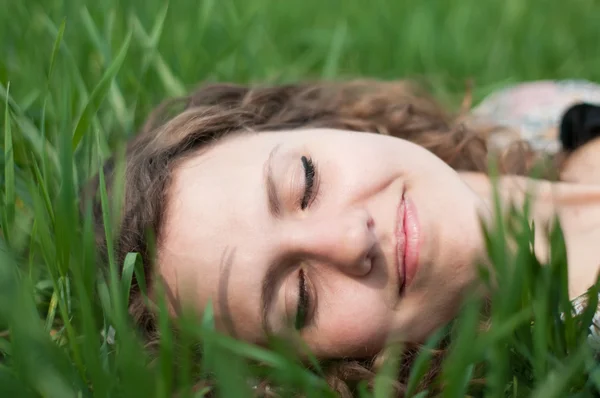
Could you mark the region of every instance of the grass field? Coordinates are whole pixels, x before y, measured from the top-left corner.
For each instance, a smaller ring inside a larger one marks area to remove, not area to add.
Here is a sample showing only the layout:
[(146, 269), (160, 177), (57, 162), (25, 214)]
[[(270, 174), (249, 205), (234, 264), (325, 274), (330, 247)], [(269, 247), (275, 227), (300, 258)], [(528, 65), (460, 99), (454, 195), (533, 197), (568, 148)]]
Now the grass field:
[[(161, 317), (162, 338), (152, 362), (127, 318), (125, 306), (131, 276), (137, 267), (134, 255), (128, 258), (123, 277), (113, 271), (108, 281), (98, 280), (90, 216), (78, 214), (78, 192), (102, 161), (112, 154), (133, 134), (153, 106), (165, 98), (182, 94), (202, 81), (285, 82), (309, 78), (337, 79), (368, 76), (388, 79), (412, 77), (423, 81), (449, 106), (457, 105), (469, 80), (473, 83), (475, 101), (497, 88), (520, 80), (578, 78), (600, 81), (600, 2), (593, 0), (462, 0), (458, 1), (352, 0), (179, 0), (170, 2), (155, 0), (2, 0), (0, 10), (0, 123), (0, 179), (0, 397), (197, 397), (218, 392), (220, 396), (237, 397), (253, 394), (249, 380), (267, 378), (285, 395), (332, 396), (318, 369), (308, 371), (283, 349), (263, 350), (214, 334), (209, 312), (199, 323), (186, 319), (177, 338), (170, 331), (168, 319)], [(497, 268), (500, 290), (492, 296), (491, 328), (484, 332), (478, 329), (479, 302), (469, 303), (450, 330), (452, 344), (436, 386), (444, 386), (443, 397), (484, 396), (587, 397), (600, 392), (600, 371), (585, 340), (592, 313), (572, 319), (566, 290), (565, 255), (560, 231), (554, 231), (551, 263), (542, 268), (529, 251), (532, 234), (528, 224), (516, 215), (516, 228), (489, 232), (489, 251)], [(372, 392), (359, 384), (356, 395), (388, 397), (393, 360), (379, 374)], [(418, 381), (428, 364), (428, 351), (423, 351), (410, 377), (408, 396), (416, 395)], [(506, 251), (506, 235), (517, 235), (519, 246), (516, 252)], [(199, 377), (209, 381), (204, 389), (191, 389)], [(104, 198), (107, 219), (115, 198)], [(201, 360), (194, 356), (199, 342), (202, 353)], [(470, 380), (485, 377), (485, 387)], [(111, 342), (111, 324), (117, 334)]]

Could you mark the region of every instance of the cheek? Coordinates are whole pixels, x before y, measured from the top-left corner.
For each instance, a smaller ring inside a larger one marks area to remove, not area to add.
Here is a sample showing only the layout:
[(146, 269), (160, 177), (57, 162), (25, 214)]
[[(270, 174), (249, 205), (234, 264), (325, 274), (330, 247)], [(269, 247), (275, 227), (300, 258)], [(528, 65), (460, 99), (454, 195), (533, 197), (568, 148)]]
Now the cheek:
[(378, 291), (355, 291), (339, 292), (327, 302), (327, 308), (323, 308), (314, 335), (313, 345), (317, 354), (326, 357), (361, 356), (372, 355), (380, 351), (384, 346), (390, 327), (390, 322), (392, 315), (392, 310), (386, 305)]

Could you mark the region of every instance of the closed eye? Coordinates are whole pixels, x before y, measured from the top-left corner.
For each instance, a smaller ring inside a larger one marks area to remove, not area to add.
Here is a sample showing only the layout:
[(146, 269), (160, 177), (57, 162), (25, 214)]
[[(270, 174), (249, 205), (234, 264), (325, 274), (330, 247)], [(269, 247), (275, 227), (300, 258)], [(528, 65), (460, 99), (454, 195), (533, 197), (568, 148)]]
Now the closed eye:
[(310, 303), (310, 296), (307, 288), (306, 277), (304, 269), (300, 267), (298, 274), (299, 285), (298, 288), (298, 301), (296, 315), (294, 325), (296, 330), (301, 330), (306, 324), (306, 320), (309, 307)]
[(311, 204), (314, 199), (316, 195), (317, 191), (316, 187), (318, 186), (318, 176), (316, 167), (313, 161), (310, 157), (302, 156), (301, 159), (303, 165), (305, 177), (305, 188), (303, 196), (302, 195), (300, 206), (303, 211)]

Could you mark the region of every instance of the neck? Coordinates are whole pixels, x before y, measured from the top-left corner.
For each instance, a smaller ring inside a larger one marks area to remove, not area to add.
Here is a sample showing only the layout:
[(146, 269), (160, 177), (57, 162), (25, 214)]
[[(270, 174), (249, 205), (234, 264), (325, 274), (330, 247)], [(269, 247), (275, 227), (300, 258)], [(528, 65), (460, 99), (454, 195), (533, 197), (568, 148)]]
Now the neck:
[[(600, 265), (600, 186), (537, 180), (514, 176), (504, 176), (499, 181), (499, 190), (505, 209), (511, 203), (519, 208), (524, 204), (527, 192), (531, 200), (532, 209), (530, 217), (536, 226), (535, 249), (536, 256), (544, 263), (548, 258), (549, 246), (547, 235), (557, 216), (566, 241), (569, 278), (569, 293), (572, 298), (580, 296), (595, 282)], [(463, 173), (463, 180), (478, 194), (482, 197), (482, 203), (490, 209), (493, 199), (491, 182), (484, 174)]]

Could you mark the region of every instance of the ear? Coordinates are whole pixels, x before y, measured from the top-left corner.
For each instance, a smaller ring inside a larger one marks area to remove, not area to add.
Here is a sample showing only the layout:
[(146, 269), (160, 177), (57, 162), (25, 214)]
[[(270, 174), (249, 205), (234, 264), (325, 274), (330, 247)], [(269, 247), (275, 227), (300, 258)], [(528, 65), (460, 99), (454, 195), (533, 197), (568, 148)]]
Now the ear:
[(595, 138), (600, 137), (600, 106), (586, 103), (580, 103), (569, 108), (565, 113), (562, 118), (560, 126), (560, 140), (565, 151), (573, 151), (584, 145)]

